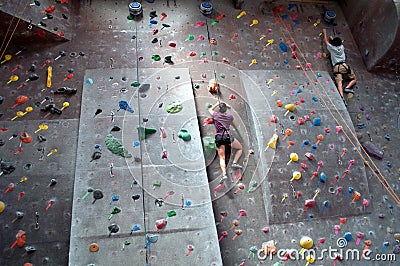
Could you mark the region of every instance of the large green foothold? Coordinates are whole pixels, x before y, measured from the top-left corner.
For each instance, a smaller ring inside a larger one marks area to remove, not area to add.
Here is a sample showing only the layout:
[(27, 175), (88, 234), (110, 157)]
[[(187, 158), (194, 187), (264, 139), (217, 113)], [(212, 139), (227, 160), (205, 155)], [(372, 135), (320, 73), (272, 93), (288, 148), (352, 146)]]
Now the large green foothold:
[(208, 109), (212, 107), (212, 104), (210, 103), (206, 103), (205, 107), (206, 105), (206, 109)]
[(216, 146), (215, 142), (215, 138), (207, 136), (208, 137), (203, 137), (203, 146), (204, 156), (207, 160), (212, 153), (215, 155)]
[(176, 113), (182, 110), (183, 107), (181, 103), (173, 102), (171, 103), (167, 106), (167, 109), (166, 109), (168, 113)]
[(190, 133), (188, 133), (187, 129), (183, 128), (179, 131), (178, 136), (178, 137), (184, 140), (185, 141), (189, 141), (191, 140), (191, 136)]
[(131, 158), (132, 156), (127, 149), (124, 148), (120, 141), (111, 134), (108, 134), (106, 137), (105, 142), (108, 149), (113, 153), (120, 156), (127, 158)]
[(158, 131), (154, 128), (148, 128), (139, 126), (138, 129), (139, 140), (143, 140), (147, 138), (147, 136), (153, 134), (157, 132)]

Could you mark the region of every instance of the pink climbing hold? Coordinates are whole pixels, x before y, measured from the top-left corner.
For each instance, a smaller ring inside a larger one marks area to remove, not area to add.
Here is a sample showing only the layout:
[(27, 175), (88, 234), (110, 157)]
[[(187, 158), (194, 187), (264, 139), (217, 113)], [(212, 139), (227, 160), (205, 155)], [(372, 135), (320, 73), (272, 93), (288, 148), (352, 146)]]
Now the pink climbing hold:
[(214, 189), (214, 195), (216, 198), (216, 193), (221, 191), (225, 186), (223, 182), (222, 184), (220, 184), (216, 187)]
[(188, 248), (188, 252), (187, 250), (186, 256), (189, 256), (192, 252), (194, 249), (192, 245), (189, 245)]
[(157, 232), (163, 229), (167, 224), (167, 223), (166, 219), (159, 219), (161, 220), (156, 220), (155, 225), (156, 226), (156, 230)]
[(167, 153), (166, 149), (163, 149), (161, 157), (162, 159), (166, 159), (167, 157)]
[(364, 212), (366, 208), (367, 206), (368, 208), (370, 201), (364, 198), (363, 200)]
[(336, 236), (337, 234), (338, 236), (338, 234), (340, 230), (340, 225), (335, 225), (334, 228)]
[(161, 138), (166, 138), (167, 136), (166, 132), (164, 128), (165, 127), (161, 127), (160, 129), (161, 133)]
[(239, 209), (239, 214), (237, 218), (238, 219), (239, 219), (243, 216), (247, 216), (247, 211), (243, 209), (241, 209), (240, 211)]
[(193, 27), (195, 28), (199, 28), (206, 25), (205, 22), (200, 21), (202, 22), (197, 22), (195, 26)]

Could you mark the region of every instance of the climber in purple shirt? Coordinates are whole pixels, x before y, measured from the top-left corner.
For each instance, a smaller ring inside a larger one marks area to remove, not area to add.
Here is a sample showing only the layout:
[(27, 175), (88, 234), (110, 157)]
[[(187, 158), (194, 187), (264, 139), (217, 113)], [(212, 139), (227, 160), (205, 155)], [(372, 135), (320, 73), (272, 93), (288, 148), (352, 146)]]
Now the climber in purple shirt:
[[(242, 146), (240, 142), (231, 135), (230, 128), (231, 124), (235, 128), (237, 128), (237, 124), (232, 114), (226, 113), (227, 109), (231, 108), (228, 104), (221, 102), (217, 102), (208, 109), (213, 118), (216, 131), (215, 137), (215, 141), (217, 148), (220, 164), (222, 172), (222, 177), (220, 183), (224, 182), (227, 178), (226, 170), (225, 155), (225, 145), (229, 145), (235, 150), (234, 157), (232, 165), (233, 168), (241, 168), (243, 167), (237, 163), (242, 154)], [(214, 110), (218, 105), (219, 111)]]

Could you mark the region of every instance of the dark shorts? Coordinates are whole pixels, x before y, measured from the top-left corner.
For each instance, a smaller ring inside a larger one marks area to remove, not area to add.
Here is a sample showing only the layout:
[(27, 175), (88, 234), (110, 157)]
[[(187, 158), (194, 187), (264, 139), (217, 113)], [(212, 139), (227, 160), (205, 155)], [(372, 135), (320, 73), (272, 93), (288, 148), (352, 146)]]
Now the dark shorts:
[(217, 147), (221, 147), (219, 146), (224, 145), (231, 144), (234, 140), (233, 136), (229, 135), (230, 136), (229, 141), (226, 140), (222, 138), (224, 136), (222, 135), (215, 135), (215, 143)]

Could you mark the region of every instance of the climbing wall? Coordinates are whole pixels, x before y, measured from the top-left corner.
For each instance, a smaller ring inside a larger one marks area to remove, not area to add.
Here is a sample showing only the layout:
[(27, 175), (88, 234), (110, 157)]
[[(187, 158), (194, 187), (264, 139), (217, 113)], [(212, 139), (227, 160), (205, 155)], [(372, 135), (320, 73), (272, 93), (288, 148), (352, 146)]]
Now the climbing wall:
[[(222, 265), (220, 257), (202, 148), (189, 74), (187, 69), (176, 68), (167, 70), (144, 69), (139, 72), (141, 86), (137, 82), (135, 69), (110, 69), (105, 74), (104, 70), (87, 70), (85, 77), (78, 144), (78, 152), (72, 218), (70, 260), (70, 265), (85, 264), (116, 265), (165, 264), (186, 263), (213, 265)], [(125, 149), (124, 157), (117, 151), (121, 144)], [(140, 126), (144, 131), (137, 131)]]
[[(264, 106), (271, 109), (274, 117), (263, 117), (270, 127), (274, 127), (279, 137), (275, 150), (274, 161), (265, 183), (271, 193), (264, 200), (269, 203), (268, 215), (270, 223), (284, 223), (331, 217), (362, 215), (367, 214), (359, 197), (354, 197), (354, 190), (364, 195), (369, 195), (368, 185), (365, 172), (365, 166), (361, 160), (357, 160), (360, 147), (351, 145), (347, 137), (354, 143), (356, 139), (353, 126), (350, 122), (350, 118), (332, 80), (326, 72), (313, 73), (309, 70), (308, 75), (317, 75), (317, 79), (310, 79), (302, 73), (294, 71), (260, 71), (244, 71), (262, 90), (258, 93), (248, 93), (249, 104), (258, 99), (254, 95), (264, 95), (267, 100)], [(305, 202), (315, 196), (315, 206), (306, 207)], [(291, 161), (291, 154), (295, 159)], [(272, 149), (267, 143), (266, 147)], [(253, 84), (247, 84), (246, 88)]]
[[(43, 0), (39, 1), (2, 1), (0, 8), (0, 16), (2, 16), (4, 22), (4, 26), (0, 31), (0, 35), (4, 38), (10, 38), (11, 35), (13, 39), (21, 44), (26, 44), (27, 40), (41, 43), (45, 45), (71, 40), (73, 36), (74, 13), (78, 3), (72, 0), (70, 4), (68, 1), (57, 1)], [(26, 50), (26, 45), (24, 45)]]

